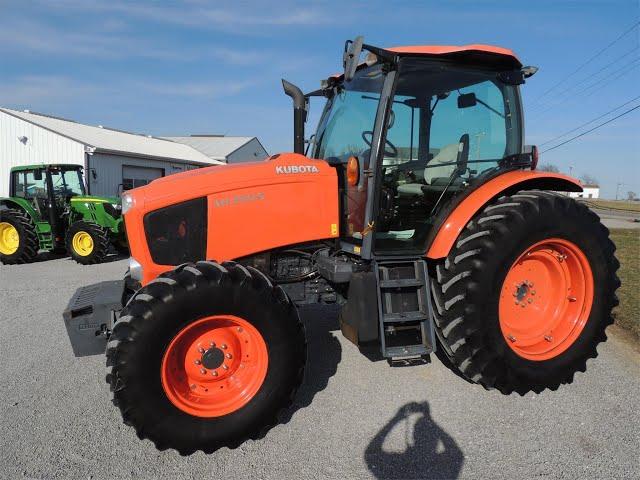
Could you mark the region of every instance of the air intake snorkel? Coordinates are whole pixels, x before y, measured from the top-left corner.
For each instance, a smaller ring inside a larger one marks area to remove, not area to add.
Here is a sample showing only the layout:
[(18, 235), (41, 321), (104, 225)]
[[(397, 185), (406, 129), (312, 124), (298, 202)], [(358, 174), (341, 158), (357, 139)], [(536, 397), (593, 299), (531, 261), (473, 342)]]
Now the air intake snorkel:
[(286, 95), (290, 96), (293, 100), (294, 114), (294, 153), (304, 154), (304, 127), (307, 113), (305, 97), (299, 87), (283, 79), (282, 80), (283, 88)]

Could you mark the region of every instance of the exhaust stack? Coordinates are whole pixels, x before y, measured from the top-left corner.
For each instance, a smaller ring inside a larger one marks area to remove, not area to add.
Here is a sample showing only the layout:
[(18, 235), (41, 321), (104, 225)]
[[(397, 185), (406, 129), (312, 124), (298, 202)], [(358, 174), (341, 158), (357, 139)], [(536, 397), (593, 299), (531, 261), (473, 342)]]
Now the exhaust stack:
[(294, 114), (294, 153), (304, 154), (304, 127), (306, 119), (306, 100), (300, 88), (293, 84), (283, 79), (282, 80), (283, 88), (286, 95), (290, 96), (293, 100)]

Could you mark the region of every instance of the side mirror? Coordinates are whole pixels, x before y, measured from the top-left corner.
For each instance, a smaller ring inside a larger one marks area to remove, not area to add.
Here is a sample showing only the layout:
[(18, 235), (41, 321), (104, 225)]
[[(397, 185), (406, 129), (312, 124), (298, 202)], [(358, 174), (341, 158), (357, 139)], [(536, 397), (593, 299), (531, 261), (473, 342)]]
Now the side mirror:
[(466, 94), (461, 94), (457, 100), (458, 108), (462, 109), (465, 108), (473, 107), (477, 105), (477, 99), (475, 93), (470, 93)]

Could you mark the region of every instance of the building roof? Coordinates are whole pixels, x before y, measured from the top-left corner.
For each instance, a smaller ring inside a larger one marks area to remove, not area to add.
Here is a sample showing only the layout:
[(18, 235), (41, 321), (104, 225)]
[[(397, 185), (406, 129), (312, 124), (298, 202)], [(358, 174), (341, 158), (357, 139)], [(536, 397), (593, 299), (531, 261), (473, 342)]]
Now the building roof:
[(46, 115), (34, 112), (13, 110), (1, 107), (0, 111), (76, 141), (85, 145), (86, 150), (99, 152), (158, 158), (203, 164), (216, 164), (221, 163), (193, 148), (183, 143), (177, 143), (166, 139), (127, 132), (99, 126), (92, 126), (83, 124), (70, 120)]
[(257, 137), (211, 135), (193, 135), (189, 136), (170, 136), (162, 138), (190, 146), (212, 159), (224, 161), (234, 152)]

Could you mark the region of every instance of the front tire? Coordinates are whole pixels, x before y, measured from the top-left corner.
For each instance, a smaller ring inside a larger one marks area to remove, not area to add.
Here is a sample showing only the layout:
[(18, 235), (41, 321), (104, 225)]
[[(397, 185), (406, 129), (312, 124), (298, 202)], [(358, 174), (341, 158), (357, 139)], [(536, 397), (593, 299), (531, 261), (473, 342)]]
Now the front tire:
[(35, 225), (29, 216), (23, 210), (10, 209), (0, 211), (0, 261), (5, 264), (17, 264), (30, 263), (36, 258), (39, 247), (39, 243)]
[(107, 380), (111, 387), (114, 402), (120, 409), (125, 423), (133, 426), (140, 438), (148, 438), (160, 449), (174, 448), (185, 456), (201, 449), (208, 453), (225, 446), (235, 448), (248, 439), (257, 439), (278, 422), (278, 414), (290, 405), (303, 377), (306, 354), (304, 331), (294, 306), (280, 287), (274, 286), (266, 276), (257, 270), (234, 263), (200, 262), (179, 267), (156, 279), (138, 291), (124, 309), (107, 346)]
[(97, 264), (103, 262), (108, 253), (109, 247), (109, 238), (105, 229), (96, 224), (83, 221), (77, 221), (71, 225), (66, 234), (66, 247), (69, 254), (76, 262), (85, 265)]
[(614, 255), (615, 247), (608, 237), (608, 231), (588, 208), (565, 196), (542, 191), (522, 191), (510, 196), (501, 197), (486, 207), (466, 226), (447, 258), (433, 268), (432, 294), (434, 299), (436, 332), (445, 360), (467, 379), (508, 394), (514, 391), (523, 394), (529, 391), (540, 392), (547, 388), (554, 390), (561, 384), (572, 383), (575, 371), (585, 371), (587, 359), (597, 356), (596, 345), (606, 340), (605, 329), (613, 320), (610, 312), (617, 303), (615, 291), (621, 285), (616, 275), (619, 264)]

